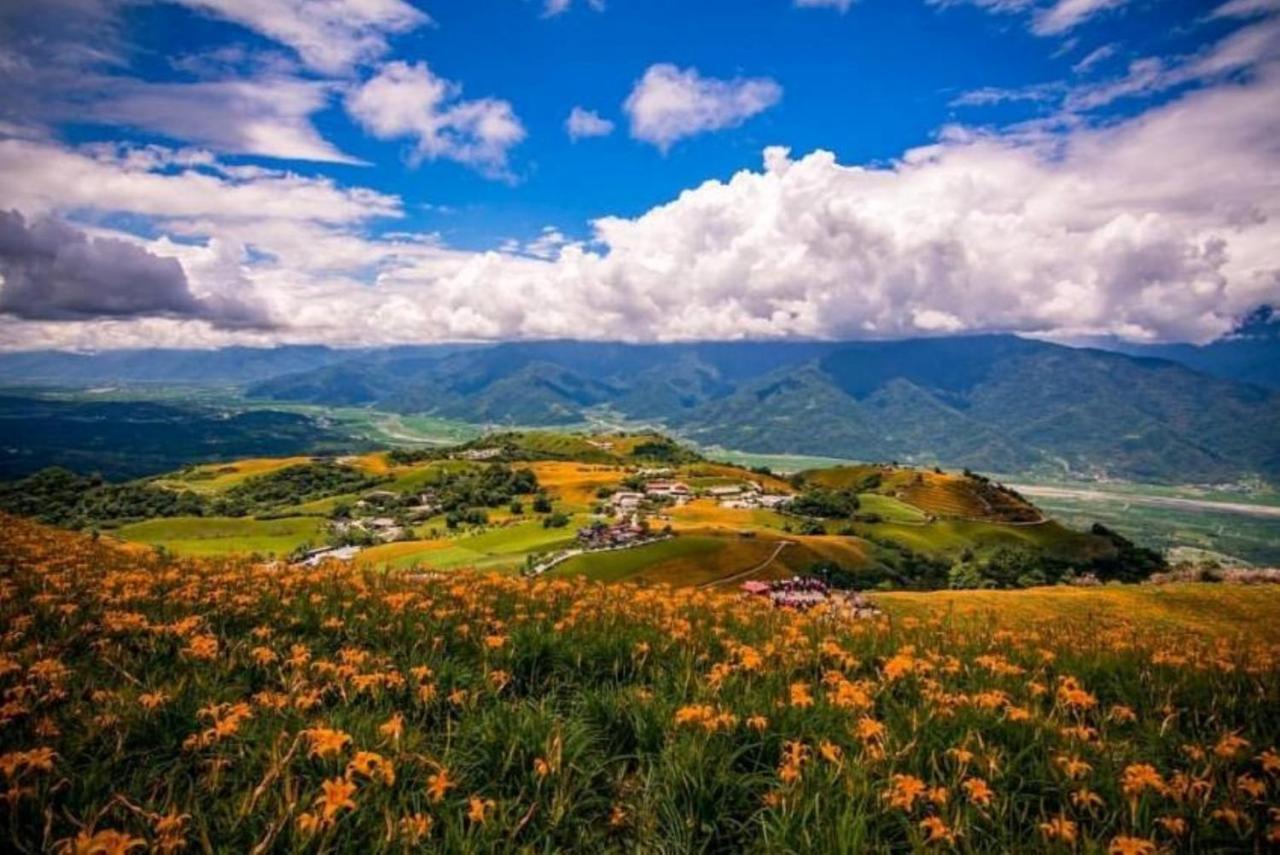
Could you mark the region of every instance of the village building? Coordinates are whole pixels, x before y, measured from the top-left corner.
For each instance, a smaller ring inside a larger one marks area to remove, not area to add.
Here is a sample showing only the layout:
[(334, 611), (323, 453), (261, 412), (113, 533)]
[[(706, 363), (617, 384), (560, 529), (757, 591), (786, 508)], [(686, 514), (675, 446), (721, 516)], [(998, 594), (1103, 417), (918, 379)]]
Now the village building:
[(632, 543), (644, 538), (648, 531), (633, 514), (629, 521), (618, 522), (613, 525), (597, 525), (583, 528), (578, 530), (577, 537), (580, 543), (591, 549), (600, 549), (620, 546)]
[(489, 448), (470, 449), (450, 455), (456, 459), (460, 459), (476, 461), (492, 459), (503, 455), (503, 449), (499, 447), (487, 447)]
[(691, 494), (691, 489), (681, 481), (661, 480), (653, 480), (646, 483), (645, 495), (657, 497), (688, 498)]
[(613, 507), (618, 514), (633, 512), (638, 509), (645, 496), (643, 493), (624, 491), (615, 492), (611, 497), (610, 501)]
[(347, 546), (345, 547), (329, 547), (311, 550), (307, 552), (299, 563), (301, 566), (315, 567), (326, 561), (332, 560), (343, 561), (351, 561), (362, 550), (356, 546)]

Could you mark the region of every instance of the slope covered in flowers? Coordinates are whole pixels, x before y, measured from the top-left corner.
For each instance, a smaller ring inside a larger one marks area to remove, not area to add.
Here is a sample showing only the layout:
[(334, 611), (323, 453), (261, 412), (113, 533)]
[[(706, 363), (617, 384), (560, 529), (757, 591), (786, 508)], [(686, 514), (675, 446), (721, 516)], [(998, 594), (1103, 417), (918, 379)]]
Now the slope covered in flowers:
[(1138, 616), (1095, 620), (1083, 609), (1043, 622), (1004, 623), (997, 612), (950, 618), (944, 610), (856, 624), (818, 613), (791, 614), (727, 594), (464, 574), (428, 578), (335, 567), (308, 570), (226, 561), (166, 561), (11, 518), (0, 518), (0, 767), (4, 849), (98, 852), (386, 850), (428, 845), (452, 851), (654, 850), (864, 851), (933, 847), (977, 851), (1077, 850), (1134, 853), (1190, 848), (1250, 851), (1280, 844), (1280, 647), (1271, 627), (1240, 626), (1240, 634), (1146, 627)]

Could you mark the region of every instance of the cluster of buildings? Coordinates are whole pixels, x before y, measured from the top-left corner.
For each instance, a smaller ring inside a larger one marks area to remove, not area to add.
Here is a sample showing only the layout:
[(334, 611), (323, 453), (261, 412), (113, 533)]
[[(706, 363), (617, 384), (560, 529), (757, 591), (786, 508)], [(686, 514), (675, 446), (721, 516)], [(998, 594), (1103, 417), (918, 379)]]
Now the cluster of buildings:
[(822, 580), (812, 577), (791, 577), (793, 578), (771, 581), (746, 581), (739, 588), (744, 594), (769, 600), (775, 607), (807, 610), (821, 605), (833, 608), (835, 613), (856, 619), (869, 619), (880, 615), (880, 610), (856, 591), (833, 590)]
[(610, 525), (595, 525), (579, 529), (576, 537), (582, 546), (589, 549), (602, 549), (619, 547), (633, 544), (646, 539), (650, 533), (649, 529), (639, 523), (638, 518), (634, 515), (629, 519)]
[(326, 561), (351, 561), (362, 550), (356, 546), (347, 546), (343, 547), (328, 547), (310, 550), (304, 554), (302, 559), (298, 562), (301, 566), (314, 567)]
[[(754, 482), (713, 486), (697, 492), (683, 482), (666, 477), (656, 477), (646, 482), (643, 491), (632, 490), (615, 492), (609, 499), (615, 514), (620, 516), (636, 513), (646, 501), (672, 501), (679, 506), (700, 495), (718, 501), (721, 507), (747, 509), (781, 509), (793, 500), (790, 495), (765, 493), (761, 484)], [(642, 470), (639, 474), (642, 478), (654, 475), (668, 476), (671, 470)]]
[[(429, 518), (441, 511), (435, 495), (429, 492), (408, 498), (392, 491), (376, 490), (365, 494), (361, 499), (355, 502), (351, 518), (331, 520), (330, 527), (333, 532), (340, 535), (358, 531), (370, 533), (377, 541), (390, 542), (401, 538), (406, 530), (397, 518), (415, 521)], [(407, 500), (415, 503), (406, 505)]]
[(779, 509), (792, 502), (792, 497), (784, 494), (766, 494), (760, 484), (753, 482), (743, 485), (726, 485), (709, 488), (707, 492), (710, 497), (718, 500), (721, 507), (744, 509)]
[(383, 542), (395, 541), (403, 536), (404, 530), (393, 517), (372, 517), (368, 518), (345, 520), (333, 520), (330, 524), (331, 530), (337, 534), (345, 534), (356, 531), (368, 532), (372, 534), (374, 538)]
[(505, 451), (500, 447), (488, 447), (484, 448), (469, 449), (451, 454), (450, 457), (456, 459), (475, 461), (491, 460), (500, 457)]

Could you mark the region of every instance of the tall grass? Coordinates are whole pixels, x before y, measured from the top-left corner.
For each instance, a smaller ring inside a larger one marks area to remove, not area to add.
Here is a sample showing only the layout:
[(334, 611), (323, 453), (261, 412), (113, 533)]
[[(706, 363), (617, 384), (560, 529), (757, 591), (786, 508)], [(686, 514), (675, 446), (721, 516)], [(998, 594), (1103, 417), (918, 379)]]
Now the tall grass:
[(574, 850), (856, 852), (932, 847), (994, 852), (1188, 849), (1253, 851), (1280, 844), (1280, 644), (1266, 631), (1149, 630), (1141, 616), (1062, 610), (1041, 623), (944, 612), (854, 624), (824, 613), (792, 614), (723, 593), (466, 574), (429, 578), (335, 566), (312, 570), (213, 560), (163, 561), (9, 518), (0, 519), (0, 769), (6, 850), (126, 851), (131, 843), (164, 851), (384, 851), (426, 847), (466, 852)]

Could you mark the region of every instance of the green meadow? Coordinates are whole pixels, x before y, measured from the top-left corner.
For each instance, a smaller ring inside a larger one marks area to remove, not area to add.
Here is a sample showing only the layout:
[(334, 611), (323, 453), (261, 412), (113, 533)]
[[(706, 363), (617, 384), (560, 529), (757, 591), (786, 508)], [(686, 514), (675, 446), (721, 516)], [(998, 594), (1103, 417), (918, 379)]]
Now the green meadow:
[(164, 548), (174, 553), (195, 556), (212, 556), (250, 553), (284, 555), (307, 543), (319, 544), (323, 541), (326, 525), (324, 520), (313, 517), (289, 517), (266, 520), (252, 518), (210, 517), (176, 517), (149, 520), (124, 526), (114, 532), (121, 538)]

